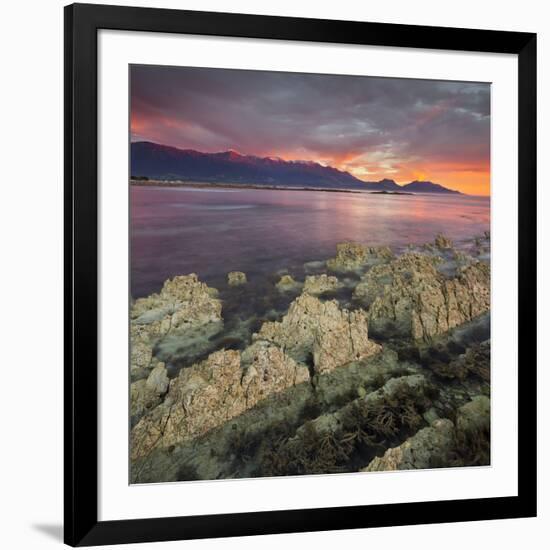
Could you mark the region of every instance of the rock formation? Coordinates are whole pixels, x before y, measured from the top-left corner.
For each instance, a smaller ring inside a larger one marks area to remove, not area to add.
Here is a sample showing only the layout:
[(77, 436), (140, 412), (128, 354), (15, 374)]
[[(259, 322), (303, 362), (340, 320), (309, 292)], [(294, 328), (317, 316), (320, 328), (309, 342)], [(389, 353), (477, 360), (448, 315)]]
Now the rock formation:
[(141, 417), (143, 413), (160, 403), (161, 397), (168, 391), (169, 381), (167, 374), (167, 370), (163, 362), (158, 362), (154, 369), (150, 373), (147, 379), (141, 379), (131, 384), (130, 393), (130, 401), (131, 415), (133, 419)]
[(475, 262), (459, 269), (458, 277), (448, 279), (436, 269), (437, 259), (425, 255), (408, 253), (389, 263), (375, 266), (364, 276), (354, 291), (354, 297), (369, 307), (369, 323), (372, 330), (378, 333), (393, 333), (419, 340), (430, 341), (435, 335), (443, 333), (482, 314), (490, 308), (490, 275), (489, 266), (482, 262)]
[(329, 276), (325, 274), (319, 275), (312, 275), (306, 276), (303, 291), (308, 293), (312, 295), (316, 295), (321, 294), (328, 291), (334, 290), (338, 288), (339, 284), (337, 277), (333, 276)]
[(441, 249), (451, 249), (453, 248), (453, 244), (452, 240), (446, 237), (442, 234), (438, 234), (435, 238), (435, 242), (434, 243), (436, 248)]
[(377, 471), (423, 469), (438, 467), (449, 464), (449, 456), (455, 446), (455, 432), (453, 423), (447, 419), (436, 419), (430, 427), (422, 429), (402, 444), (396, 447), (388, 449), (382, 457), (375, 457), (363, 471), (368, 472)]
[(241, 383), (245, 394), (246, 408), (250, 408), (262, 399), (273, 393), (277, 393), (288, 388), (309, 380), (309, 369), (304, 365), (298, 363), (284, 353), (277, 347), (265, 341), (257, 341), (243, 351), (241, 359), (244, 371)]
[(132, 430), (131, 439), (131, 452), (132, 460), (144, 457), (155, 448), (167, 448), (202, 435), (244, 412), (268, 396), (308, 380), (310, 375), (307, 367), (298, 364), (279, 349), (265, 342), (257, 342), (243, 352), (243, 364), (239, 352), (234, 350), (223, 350), (212, 353), (207, 359), (191, 367), (182, 369), (177, 377), (171, 381), (165, 400), (142, 418)]
[(280, 322), (265, 322), (259, 332), (253, 336), (253, 340), (266, 340), (274, 343), (297, 361), (307, 362), (313, 359), (315, 372), (322, 373), (350, 362), (362, 359), (380, 351), (380, 346), (369, 340), (366, 313), (362, 310), (350, 311), (340, 308), (336, 300), (322, 302), (317, 298), (305, 293), (292, 302), (287, 313)]
[(247, 278), (245, 273), (244, 272), (236, 271), (232, 271), (227, 274), (227, 279), (229, 286), (239, 286), (247, 283)]
[(217, 291), (200, 282), (195, 274), (178, 276), (166, 281), (160, 293), (137, 299), (133, 304), (130, 314), (131, 352), (131, 371), (134, 378), (146, 376), (152, 367), (153, 351), (156, 344), (169, 334), (176, 333), (183, 338), (191, 331), (196, 331), (212, 323), (220, 323), (222, 319), (221, 314), (221, 302), (217, 297)]
[(283, 274), (280, 279), (275, 285), (278, 290), (282, 292), (286, 292), (296, 290), (300, 288), (300, 283), (294, 280), (292, 276), (288, 274)]
[(372, 262), (391, 259), (393, 257), (393, 253), (389, 247), (370, 247), (359, 243), (351, 242), (344, 242), (337, 245), (336, 257), (328, 260), (327, 265), (330, 269), (338, 271), (354, 270)]

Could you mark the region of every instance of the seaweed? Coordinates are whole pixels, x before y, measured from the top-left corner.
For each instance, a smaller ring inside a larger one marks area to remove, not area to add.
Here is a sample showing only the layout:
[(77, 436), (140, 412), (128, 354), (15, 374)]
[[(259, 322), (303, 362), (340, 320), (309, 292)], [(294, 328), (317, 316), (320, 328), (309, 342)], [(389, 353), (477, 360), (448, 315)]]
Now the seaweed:
[(348, 438), (331, 433), (318, 433), (312, 423), (306, 423), (299, 437), (291, 439), (283, 437), (276, 441), (264, 454), (261, 467), (264, 475), (271, 476), (336, 473), (346, 471), (345, 465), (354, 449), (354, 443)]
[(490, 429), (485, 429), (469, 430), (468, 432), (462, 431), (457, 429), (456, 436), (456, 448), (455, 455), (452, 466), (481, 466), (490, 464)]
[(355, 470), (354, 462), (360, 455), (363, 463), (366, 457), (372, 458), (377, 451), (384, 450), (392, 443), (417, 430), (425, 423), (421, 415), (427, 404), (426, 398), (411, 394), (405, 387), (390, 397), (385, 396), (383, 400), (371, 402), (359, 398), (341, 410), (338, 426), (335, 430), (318, 428), (315, 421), (305, 423), (293, 438), (283, 435), (264, 448), (259, 469), (262, 475), (270, 476), (333, 473)]

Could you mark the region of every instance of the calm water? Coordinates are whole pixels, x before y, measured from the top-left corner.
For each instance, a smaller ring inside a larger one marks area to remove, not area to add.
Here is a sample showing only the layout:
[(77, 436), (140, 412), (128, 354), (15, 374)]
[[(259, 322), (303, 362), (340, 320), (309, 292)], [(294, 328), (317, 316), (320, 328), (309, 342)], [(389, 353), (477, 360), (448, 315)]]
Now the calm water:
[(261, 284), (283, 269), (297, 276), (303, 275), (303, 263), (331, 258), (339, 241), (352, 240), (371, 245), (388, 245), (398, 250), (408, 244), (420, 244), (432, 241), (436, 233), (441, 232), (459, 242), (489, 229), (490, 199), (482, 197), (422, 195), (406, 196), (304, 191), (162, 188), (131, 187), (131, 278), (132, 296), (139, 297), (158, 291), (165, 279), (178, 274), (197, 273), (202, 280), (215, 287), (224, 286), (226, 273), (233, 270), (245, 271), (251, 283)]

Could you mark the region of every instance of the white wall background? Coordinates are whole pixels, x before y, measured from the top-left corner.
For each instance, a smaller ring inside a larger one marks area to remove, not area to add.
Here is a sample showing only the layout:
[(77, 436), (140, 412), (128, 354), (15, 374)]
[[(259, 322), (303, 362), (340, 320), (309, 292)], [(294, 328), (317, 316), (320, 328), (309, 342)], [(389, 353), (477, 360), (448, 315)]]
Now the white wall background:
[[(62, 0), (3, 1), (0, 11), (2, 21), (0, 78), (0, 152), (2, 180), (0, 207), (1, 286), (0, 315), (1, 368), (0, 373), (0, 477), (0, 547), (38, 549), (59, 546), (61, 539), (62, 505), (62, 48)], [(550, 71), (550, 10), (543, 0), (524, 0), (520, 2), (462, 0), (460, 4), (429, 0), (376, 2), (280, 0), (273, 2), (206, 0), (156, 0), (123, 2), (111, 0), (118, 4), (416, 24), (473, 27), (538, 32), (539, 42), (539, 280), (549, 277), (548, 254), (541, 255), (550, 231), (549, 220), (543, 218), (544, 207), (550, 207), (544, 183), (550, 179), (550, 170), (544, 160), (550, 144)], [(214, 549), (246, 549), (308, 546), (320, 548), (355, 547), (446, 549), (489, 546), (501, 548), (543, 548), (550, 535), (549, 476), (539, 467), (539, 519), (423, 526), (186, 542), (165, 543), (165, 548)], [(550, 459), (548, 436), (542, 439), (550, 417), (550, 402), (542, 403), (549, 377), (542, 368), (550, 356), (543, 343), (549, 327), (542, 314), (550, 306), (549, 293), (539, 285), (539, 465)], [(144, 550), (161, 545), (132, 546)]]

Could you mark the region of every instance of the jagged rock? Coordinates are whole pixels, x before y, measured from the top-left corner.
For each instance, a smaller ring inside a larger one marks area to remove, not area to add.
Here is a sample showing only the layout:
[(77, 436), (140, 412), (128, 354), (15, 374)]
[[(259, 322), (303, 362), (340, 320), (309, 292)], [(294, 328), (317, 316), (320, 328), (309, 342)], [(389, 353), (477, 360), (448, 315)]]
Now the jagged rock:
[(442, 234), (437, 234), (434, 243), (436, 248), (441, 249), (449, 249), (453, 248), (453, 244), (452, 240), (446, 237)]
[(338, 314), (321, 317), (315, 334), (313, 349), (313, 359), (315, 371), (319, 373), (325, 373), (352, 361), (358, 361), (379, 352), (382, 347), (368, 339), (368, 331), (367, 314), (362, 310), (351, 311), (343, 310)]
[(244, 272), (236, 271), (232, 271), (227, 274), (227, 278), (229, 286), (239, 286), (247, 283), (247, 278), (245, 273)]
[(416, 340), (430, 341), (435, 335), (445, 332), (482, 314), (490, 308), (490, 275), (489, 266), (482, 262), (475, 262), (459, 269), (457, 278), (448, 279), (435, 268), (436, 260), (429, 256), (408, 253), (387, 264), (375, 266), (364, 276), (354, 291), (354, 297), (369, 306), (369, 324), (375, 333), (395, 333), (401, 336), (409, 336)]
[(387, 450), (382, 457), (375, 457), (363, 471), (368, 472), (377, 471), (423, 469), (445, 466), (449, 464), (449, 456), (455, 445), (455, 431), (453, 423), (447, 419), (437, 419), (429, 427), (422, 429), (399, 446)]
[(221, 302), (217, 297), (217, 291), (198, 280), (197, 275), (191, 274), (183, 276), (177, 276), (165, 282), (160, 293), (137, 299), (133, 304), (130, 314), (131, 356), (131, 369), (133, 377), (141, 376), (152, 367), (153, 350), (158, 343), (169, 334), (177, 333), (183, 341), (185, 334), (211, 323), (221, 323)]
[(326, 265), (331, 269), (339, 271), (353, 270), (363, 266), (370, 262), (382, 260), (387, 260), (393, 258), (393, 253), (389, 247), (370, 247), (359, 243), (351, 242), (337, 243), (336, 257), (328, 260)]
[(315, 275), (306, 276), (303, 291), (313, 295), (321, 294), (328, 291), (334, 290), (338, 288), (339, 284), (337, 277), (333, 276), (329, 276), (325, 274)]
[(164, 335), (169, 331), (180, 327), (187, 328), (221, 320), (221, 303), (217, 297), (217, 291), (200, 282), (195, 274), (178, 276), (166, 281), (160, 293), (136, 300), (131, 311), (131, 318), (133, 325), (145, 327), (150, 335), (159, 337)]
[[(316, 378), (315, 384), (303, 383), (271, 395), (240, 415), (200, 437), (182, 443), (173, 449), (156, 449), (145, 458), (132, 462), (132, 483), (163, 482), (194, 479), (215, 479), (233, 477), (243, 478), (272, 474), (257, 469), (266, 453), (270, 453), (270, 442), (278, 441), (283, 434), (291, 435), (307, 421), (316, 418), (325, 410), (337, 408), (350, 399), (354, 398), (359, 387), (364, 388), (366, 393), (375, 391), (392, 377), (401, 376), (409, 371), (399, 361), (396, 353), (388, 349), (368, 359), (368, 369), (364, 362), (352, 363)], [(244, 352), (241, 364), (246, 366)]]
[(295, 281), (293, 277), (288, 274), (283, 274), (280, 279), (275, 285), (278, 290), (283, 292), (292, 291), (297, 289), (301, 286), (299, 282)]
[(130, 389), (130, 410), (132, 418), (140, 417), (146, 411), (157, 405), (160, 401), (161, 396), (166, 393), (169, 383), (166, 367), (163, 362), (159, 362), (149, 375), (148, 379), (142, 379), (132, 383)]
[(239, 352), (234, 350), (223, 350), (212, 353), (207, 359), (191, 367), (182, 369), (179, 374), (171, 383), (165, 400), (143, 417), (133, 429), (131, 436), (131, 460), (142, 458), (156, 448), (167, 448), (197, 437), (239, 415), (265, 398), (309, 379), (308, 368), (298, 364), (273, 345), (264, 342), (254, 344), (243, 352), (244, 370)]
[(337, 300), (323, 302), (307, 293), (300, 296), (292, 302), (287, 313), (280, 322), (265, 322), (259, 332), (253, 335), (253, 340), (267, 340), (276, 344), (297, 361), (306, 362), (313, 357), (315, 371), (321, 373), (325, 372), (352, 361), (362, 359), (380, 351), (380, 346), (369, 340), (366, 314), (363, 310), (351, 311), (340, 309)]
[(309, 380), (309, 370), (306, 365), (301, 365), (285, 354), (277, 347), (265, 341), (257, 341), (243, 351), (241, 360), (244, 368), (244, 373), (241, 384), (244, 390), (247, 409), (268, 395), (279, 392), (290, 387)]

